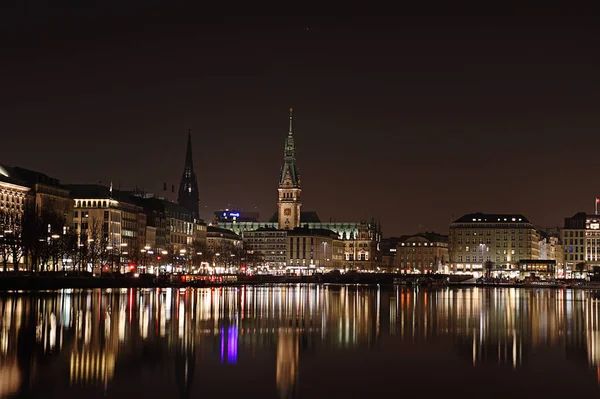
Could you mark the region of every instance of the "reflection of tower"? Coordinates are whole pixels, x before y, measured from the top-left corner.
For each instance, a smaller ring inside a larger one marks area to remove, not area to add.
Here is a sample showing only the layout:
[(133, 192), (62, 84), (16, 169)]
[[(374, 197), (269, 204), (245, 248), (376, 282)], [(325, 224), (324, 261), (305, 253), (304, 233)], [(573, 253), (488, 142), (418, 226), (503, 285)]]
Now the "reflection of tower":
[(279, 229), (292, 229), (300, 226), (300, 212), (301, 202), (300, 175), (296, 163), (294, 138), (293, 135), (293, 123), (292, 110), (290, 107), (289, 124), (289, 131), (285, 141), (284, 162), (282, 167), (278, 189), (279, 194), (278, 199), (278, 223)]
[(195, 345), (183, 346), (183, 345), (176, 351), (175, 362), (176, 381), (180, 394), (180, 398), (189, 398), (194, 379), (196, 354)]
[(299, 347), (298, 336), (294, 330), (281, 328), (279, 332), (277, 351), (276, 380), (278, 391), (281, 398), (290, 398), (296, 396), (297, 390), (299, 351)]

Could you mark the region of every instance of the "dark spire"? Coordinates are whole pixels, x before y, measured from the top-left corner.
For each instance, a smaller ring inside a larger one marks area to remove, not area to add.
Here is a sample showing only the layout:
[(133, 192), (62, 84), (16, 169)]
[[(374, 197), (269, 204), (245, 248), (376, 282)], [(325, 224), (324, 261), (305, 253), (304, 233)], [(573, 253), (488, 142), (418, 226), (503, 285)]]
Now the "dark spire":
[(185, 173), (186, 177), (190, 177), (193, 173), (193, 165), (192, 150), (191, 133), (191, 129), (188, 129), (188, 136), (186, 152), (185, 165)]
[[(295, 156), (295, 147), (293, 133), (293, 109), (290, 107), (289, 120), (289, 130), (287, 138), (286, 136), (284, 155), (284, 162), (281, 171), (279, 186), (291, 184), (294, 187), (300, 187), (300, 178)], [(285, 179), (289, 179), (288, 183)]]
[(181, 180), (178, 197), (178, 203), (190, 211), (193, 217), (197, 219), (199, 218), (199, 197), (197, 181), (193, 166), (192, 146), (191, 137), (191, 128), (188, 132), (188, 137), (184, 169)]

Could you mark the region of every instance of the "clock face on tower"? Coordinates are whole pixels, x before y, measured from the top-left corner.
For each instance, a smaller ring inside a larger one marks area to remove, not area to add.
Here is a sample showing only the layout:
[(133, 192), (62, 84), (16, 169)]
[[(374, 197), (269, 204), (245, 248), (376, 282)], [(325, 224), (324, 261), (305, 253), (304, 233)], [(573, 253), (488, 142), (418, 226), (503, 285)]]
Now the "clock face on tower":
[(286, 208), (285, 210), (284, 208), (284, 215), (287, 216), (291, 215), (291, 210), (290, 208)]

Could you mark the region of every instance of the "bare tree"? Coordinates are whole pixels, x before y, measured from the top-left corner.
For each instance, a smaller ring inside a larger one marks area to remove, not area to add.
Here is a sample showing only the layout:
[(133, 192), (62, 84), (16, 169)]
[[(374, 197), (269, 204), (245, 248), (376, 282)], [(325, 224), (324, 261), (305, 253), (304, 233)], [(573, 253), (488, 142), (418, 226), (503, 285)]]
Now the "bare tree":
[(104, 234), (102, 221), (93, 218), (88, 226), (87, 233), (87, 249), (88, 258), (87, 260), (93, 267), (98, 266), (103, 267), (109, 260), (110, 254), (107, 248), (108, 246), (108, 237)]
[(7, 272), (10, 254), (10, 247), (9, 238), (5, 232), (9, 231), (10, 221), (10, 215), (7, 209), (0, 209), (0, 255), (2, 258), (3, 271)]

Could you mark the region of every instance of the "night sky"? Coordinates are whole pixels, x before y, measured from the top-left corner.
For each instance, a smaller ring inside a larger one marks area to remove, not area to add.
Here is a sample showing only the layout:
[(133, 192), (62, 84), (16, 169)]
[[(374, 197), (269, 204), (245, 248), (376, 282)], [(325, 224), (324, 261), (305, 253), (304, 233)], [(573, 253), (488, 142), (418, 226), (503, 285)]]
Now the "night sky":
[(163, 181), (178, 186), (183, 168), (187, 130), (192, 128), (195, 167), (199, 182), (202, 214), (207, 219), (213, 210), (230, 207), (259, 211), (264, 220), (276, 210), (278, 173), (282, 164), (289, 106), (294, 108), (297, 155), (302, 181), (304, 210), (317, 210), (322, 220), (348, 221), (366, 217), (381, 218), (385, 236), (428, 230), (446, 232), (451, 218), (470, 212), (520, 212), (542, 227), (556, 226), (576, 211), (593, 211), (594, 198), (599, 195), (600, 87), (598, 18), (515, 17), (507, 18), (462, 17), (326, 18), (280, 16), (264, 18), (220, 17), (196, 9), (146, 7), (142, 9), (103, 8), (3, 10), (0, 17), (0, 163), (42, 171), (67, 183), (112, 183), (126, 190), (136, 185), (150, 192), (161, 192)]

